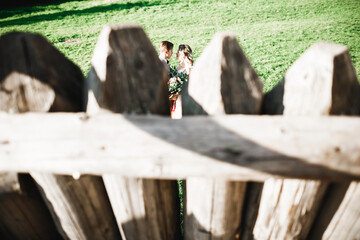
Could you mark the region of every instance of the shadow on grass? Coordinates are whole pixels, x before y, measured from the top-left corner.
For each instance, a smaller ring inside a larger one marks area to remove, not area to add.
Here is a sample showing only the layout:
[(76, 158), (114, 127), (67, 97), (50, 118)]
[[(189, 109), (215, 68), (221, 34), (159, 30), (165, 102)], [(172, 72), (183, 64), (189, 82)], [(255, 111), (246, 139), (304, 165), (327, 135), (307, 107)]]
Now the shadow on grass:
[(20, 15), (24, 13), (33, 13), (41, 11), (43, 11), (50, 8), (53, 9), (58, 9), (57, 5), (68, 2), (78, 1), (80, 0), (53, 0), (55, 1), (49, 0), (29, 0), (25, 2), (17, 0), (13, 0), (15, 1), (9, 2), (4, 1), (0, 2), (0, 6), (3, 11), (0, 12), (0, 19), (2, 18), (6, 18), (11, 17), (15, 15)]
[(2, 1), (0, 4), (0, 6), (4, 8), (23, 7), (33, 6), (36, 7), (36, 5), (42, 5), (46, 6), (55, 5), (65, 2), (79, 1), (81, 0), (28, 0), (24, 2), (25, 1), (16, 0), (11, 1), (13, 2), (6, 1)]
[[(20, 18), (17, 19), (7, 20), (0, 22), (0, 27), (5, 27), (17, 25), (26, 25), (35, 23), (45, 21), (59, 20), (70, 16), (77, 15), (77, 16), (94, 14), (94, 13), (111, 11), (118, 10), (122, 10), (159, 5), (161, 4), (160, 1), (140, 1), (132, 3), (133, 2), (120, 3), (116, 3), (108, 5), (103, 5), (95, 6), (80, 10), (70, 10), (48, 14), (43, 14), (39, 15)], [(35, 11), (39, 11), (39, 6), (31, 7), (32, 8), (25, 11), (32, 12), (32, 9), (34, 8)], [(47, 7), (40, 7), (41, 10)], [(4, 17), (3, 14), (0, 14), (0, 17)]]

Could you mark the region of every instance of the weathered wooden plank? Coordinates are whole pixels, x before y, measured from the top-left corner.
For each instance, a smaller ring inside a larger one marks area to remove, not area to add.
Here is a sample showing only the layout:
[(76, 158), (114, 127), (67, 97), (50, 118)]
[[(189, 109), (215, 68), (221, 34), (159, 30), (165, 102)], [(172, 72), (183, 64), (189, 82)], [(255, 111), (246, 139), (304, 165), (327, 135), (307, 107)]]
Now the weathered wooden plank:
[[(40, 35), (25, 33), (11, 33), (2, 37), (0, 41), (1, 56), (9, 61), (1, 62), (0, 99), (0, 109), (9, 112), (19, 112), (36, 111), (40, 112), (55, 111), (84, 111), (86, 106), (86, 97), (84, 89), (84, 78), (79, 67), (75, 65)], [(67, 236), (73, 239), (97, 239), (101, 238), (116, 239), (120, 237), (110, 204), (105, 192), (101, 177), (86, 177), (77, 181), (71, 178), (63, 176), (55, 176), (46, 173), (42, 174), (33, 173), (32, 176), (41, 187), (43, 194), (50, 203), (49, 207), (55, 219), (59, 218), (59, 224), (64, 230)], [(26, 215), (24, 220), (32, 221), (28, 216), (37, 215), (37, 211)], [(92, 197), (82, 200), (83, 195)], [(25, 211), (33, 209), (29, 206)], [(38, 149), (39, 153), (45, 149)], [(24, 160), (28, 159), (24, 155)], [(97, 222), (99, 218), (103, 219)]]
[(239, 182), (216, 179), (212, 180), (204, 178), (189, 178), (186, 183), (186, 216), (184, 220), (185, 227), (184, 231), (185, 239), (210, 239), (216, 236), (218, 239), (239, 239), (239, 228), (241, 221), (241, 215), (246, 186), (243, 182)]
[[(141, 27), (137, 25), (106, 26), (102, 31), (96, 46), (92, 60), (92, 68), (88, 80), (100, 107), (116, 112), (123, 112), (140, 114), (153, 113), (169, 114), (169, 106), (167, 84), (168, 72), (159, 59), (154, 48)], [(114, 174), (104, 174), (103, 178), (123, 239), (180, 239), (181, 235), (180, 231), (179, 202), (177, 182), (168, 180), (158, 180), (122, 177)], [(140, 145), (137, 150), (142, 150)]]
[[(92, 58), (92, 67), (89, 73), (87, 80), (89, 91), (95, 97), (97, 102), (101, 108), (108, 109), (114, 112), (129, 113), (152, 113), (168, 115), (170, 114), (167, 88), (168, 72), (164, 66), (158, 58), (156, 51), (151, 42), (147, 37), (141, 26), (134, 24), (125, 24), (123, 25), (109, 25), (104, 27), (99, 36)], [(131, 96), (131, 94), (136, 94), (136, 96)]]
[[(321, 202), (317, 200), (317, 195), (313, 194), (316, 190), (316, 193), (323, 196), (326, 189), (319, 181), (278, 180), (277, 180), (273, 179), (271, 180), (267, 180), (264, 184), (260, 206), (257, 220), (254, 229), (254, 233), (255, 239), (261, 238), (278, 239), (305, 239), (307, 234), (303, 234), (303, 231), (309, 231), (317, 210)], [(310, 218), (309, 222), (304, 221)]]
[(113, 205), (114, 212), (121, 228), (123, 236), (127, 239), (179, 239), (181, 236), (180, 229), (179, 206), (180, 206), (176, 181), (138, 179), (118, 176), (114, 174), (106, 174), (104, 177), (105, 184), (110, 198)]
[(38, 34), (19, 32), (14, 32), (5, 34), (0, 37), (0, 57), (7, 60), (0, 62), (0, 110), (8, 112), (47, 111), (69, 111), (73, 112), (82, 111), (86, 105), (86, 98), (84, 97), (83, 90), (84, 79), (80, 69), (68, 59), (45, 39), (45, 38)]
[(348, 50), (345, 46), (331, 43), (321, 42), (314, 45), (305, 52), (293, 65), (287, 72), (285, 78), (284, 105), (284, 115), (312, 115), (316, 116), (323, 115), (359, 115), (360, 111), (359, 102), (360, 104), (360, 88), (354, 68)]
[[(241, 49), (234, 36), (224, 33), (218, 33), (213, 39), (196, 62), (190, 76), (189, 85), (188, 89), (184, 89), (183, 100), (183, 115), (206, 114), (210, 115), (219, 114), (234, 114), (238, 113), (247, 114), (259, 113), (261, 106), (263, 84), (262, 84), (250, 63)], [(204, 91), (205, 87), (207, 91), (205, 95)]]
[[(18, 115), (0, 113), (0, 122), (1, 142), (7, 140), (8, 144), (0, 144), (0, 171), (45, 171), (70, 175), (74, 172), (94, 174), (118, 173), (124, 176), (182, 179), (187, 177), (198, 176), (210, 177), (215, 176), (236, 179), (262, 181), (269, 178), (271, 174), (286, 177), (298, 178), (342, 180), (359, 178), (360, 172), (360, 140), (356, 137), (360, 127), (360, 120), (355, 117), (297, 117), (236, 115), (222, 116), (204, 116), (184, 117), (179, 121), (157, 116), (139, 116), (115, 114), (106, 114), (88, 117), (84, 114), (54, 113), (49, 114), (29, 113)], [(344, 176), (345, 172), (355, 176)]]
[(100, 177), (88, 176), (79, 176), (78, 180), (70, 176), (65, 176), (31, 172), (31, 175), (42, 188), (46, 197), (50, 203), (61, 223), (61, 227), (70, 239), (122, 239), (116, 225), (116, 221), (109, 202), (104, 185)]
[(57, 219), (55, 223), (50, 211), (46, 208), (46, 204), (41, 196), (41, 194), (33, 180), (29, 174), (20, 174), (18, 182), (21, 186), (21, 192), (12, 192), (10, 196), (0, 197), (0, 233), (1, 239), (66, 239), (67, 237), (59, 228), (59, 223)]
[(317, 215), (311, 227), (311, 229), (308, 235), (308, 239), (322, 239), (325, 231), (329, 225), (333, 217), (339, 208), (340, 205), (343, 200), (346, 193), (351, 182), (337, 182), (335, 183), (330, 183), (324, 196), (320, 207), (319, 208)]
[[(344, 46), (323, 42), (314, 45), (301, 56), (286, 73), (284, 85), (284, 97), (283, 101), (284, 109), (284, 115), (311, 115), (315, 116), (319, 115), (338, 114), (357, 114), (359, 110), (360, 88), (354, 72), (348, 51)], [(328, 182), (318, 181), (310, 181), (278, 180), (276, 181), (265, 182), (258, 219), (254, 228), (255, 237), (261, 239), (305, 239), (309, 232), (322, 200), (328, 186)], [(276, 200), (274, 205), (269, 205), (270, 198)], [(279, 192), (273, 191), (273, 189), (279, 189)], [(280, 83), (280, 87), (284, 84)]]
[[(45, 171), (66, 174), (78, 173), (100, 174), (111, 172), (129, 176), (179, 179), (194, 176), (210, 177), (215, 176), (237, 179), (263, 181), (273, 175), (296, 178), (345, 180), (358, 178), (360, 174), (359, 152), (360, 140), (355, 136), (360, 129), (359, 119), (355, 117), (296, 117), (236, 115), (211, 117), (203, 116), (185, 117), (179, 121), (157, 116), (138, 116), (115, 114), (107, 114), (89, 117), (83, 114), (53, 113), (49, 114), (30, 113), (18, 115), (0, 113), (0, 123), (1, 141), (6, 140), (8, 144), (0, 144), (0, 171)], [(346, 172), (355, 176), (345, 176)]]
[(360, 194), (360, 186), (359, 182), (352, 182), (349, 187), (344, 198), (325, 232), (322, 238), (325, 239), (329, 239), (333, 240), (338, 239), (360, 239), (360, 208), (359, 204)]
[[(187, 115), (196, 114), (222, 115), (226, 113), (258, 113), (260, 109), (262, 97), (262, 83), (257, 76), (239, 45), (234, 35), (227, 33), (220, 33), (215, 35), (212, 41), (205, 49), (195, 64), (190, 77), (188, 88), (184, 97), (194, 99), (193, 104), (185, 100), (184, 109)], [(240, 238), (239, 231), (241, 223), (242, 209), (246, 188), (246, 182), (231, 182), (225, 179), (208, 179), (188, 178), (186, 184), (186, 213), (184, 221), (185, 225), (185, 239), (210, 239), (214, 237), (221, 239), (231, 239)], [(196, 112), (199, 108), (205, 110), (205, 113)], [(193, 108), (195, 102), (199, 107)]]

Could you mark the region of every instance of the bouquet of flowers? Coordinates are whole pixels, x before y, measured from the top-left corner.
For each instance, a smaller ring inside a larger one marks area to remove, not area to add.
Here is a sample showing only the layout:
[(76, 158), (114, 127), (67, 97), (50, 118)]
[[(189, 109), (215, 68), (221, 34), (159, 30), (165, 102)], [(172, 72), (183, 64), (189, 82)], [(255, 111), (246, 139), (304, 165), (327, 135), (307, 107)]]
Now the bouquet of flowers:
[(168, 83), (169, 93), (172, 94), (177, 94), (179, 95), (182, 89), (184, 82), (188, 81), (188, 75), (184, 73), (180, 72), (177, 71), (176, 67), (170, 67), (169, 79)]

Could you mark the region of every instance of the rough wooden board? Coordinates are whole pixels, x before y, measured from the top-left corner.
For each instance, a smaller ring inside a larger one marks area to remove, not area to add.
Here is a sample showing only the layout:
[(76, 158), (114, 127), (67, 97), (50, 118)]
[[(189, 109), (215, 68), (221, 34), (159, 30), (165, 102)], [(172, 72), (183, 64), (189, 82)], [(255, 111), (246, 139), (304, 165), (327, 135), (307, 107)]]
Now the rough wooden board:
[(343, 200), (349, 186), (351, 182), (340, 182), (342, 183), (336, 182), (338, 183), (330, 183), (324, 196), (320, 207), (316, 217), (314, 221), (308, 236), (308, 239), (321, 239), (324, 233), (332, 219), (335, 214), (339, 208), (340, 205)]
[(284, 99), (284, 114), (321, 116), (319, 115), (358, 115), (360, 110), (359, 106), (360, 102), (360, 87), (351, 60), (348, 50), (345, 46), (332, 43), (320, 42), (312, 46), (290, 67), (285, 76)]
[(54, 223), (54, 221), (49, 210), (45, 207), (46, 205), (32, 178), (27, 174), (23, 175), (19, 175), (19, 182), (21, 185), (22, 192), (12, 192), (11, 197), (0, 198), (0, 236), (4, 239), (66, 239), (67, 237), (63, 232), (59, 231), (57, 226), (58, 222)]
[(127, 178), (109, 174), (105, 174), (104, 179), (109, 197), (112, 200), (114, 212), (121, 228), (123, 236), (127, 239), (180, 239), (181, 235), (180, 231), (179, 212), (179, 199), (173, 196), (178, 196), (177, 184), (176, 181), (154, 180)]
[[(197, 61), (191, 74), (188, 86), (186, 84), (185, 98), (194, 100), (193, 102), (185, 101), (184, 108), (187, 115), (198, 114), (219, 115), (237, 113), (250, 114), (259, 112), (262, 98), (262, 83), (247, 59), (233, 34), (227, 33), (220, 33), (215, 35), (212, 41), (206, 48)], [(215, 237), (220, 239), (232, 239), (240, 237), (239, 229), (241, 224), (242, 208), (245, 196), (246, 182), (232, 182), (222, 179), (196, 179), (188, 178), (186, 184), (186, 212), (184, 223), (185, 239), (211, 239)], [(197, 111), (197, 109), (203, 109), (206, 113)], [(196, 105), (200, 107), (193, 107)]]
[[(150, 41), (141, 27), (137, 25), (113, 25), (104, 27), (99, 37), (92, 60), (93, 68), (90, 72), (88, 82), (91, 90), (97, 99), (100, 107), (119, 113), (144, 114), (148, 113), (169, 114), (169, 105), (167, 84), (168, 72), (159, 59)], [(110, 174), (104, 174), (103, 178), (120, 229), (124, 239), (180, 239), (179, 208), (177, 181), (128, 178)], [(141, 146), (138, 146), (138, 151), (142, 151)], [(89, 111), (92, 106), (88, 106)]]
[(246, 185), (244, 182), (234, 182), (226, 180), (216, 179), (211, 180), (204, 178), (189, 178), (186, 182), (186, 216), (184, 220), (185, 230), (184, 228), (185, 239), (197, 239), (201, 240), (217, 238), (218, 239), (239, 239), (239, 229), (241, 221), (241, 217), (243, 204), (243, 200), (245, 195)]
[[(308, 115), (313, 116), (333, 114), (357, 114), (359, 110), (360, 88), (352, 65), (348, 51), (345, 46), (322, 42), (314, 45), (303, 54), (291, 67), (287, 72), (285, 78), (285, 82), (279, 84), (280, 89), (284, 84), (284, 97), (283, 102), (284, 108), (284, 115)], [(261, 205), (268, 206), (259, 208), (259, 216), (254, 231), (256, 238), (263, 239), (306, 239), (325, 193), (328, 186), (327, 182), (315, 181), (300, 181), (280, 180), (273, 183), (265, 184)], [(268, 203), (270, 199), (278, 199), (277, 204), (269, 207)], [(273, 192), (272, 189), (282, 189), (278, 192)], [(280, 96), (281, 91), (273, 91)]]
[(239, 45), (234, 35), (229, 33), (219, 33), (214, 36), (212, 40), (195, 63), (190, 75), (188, 93), (186, 89), (183, 95), (183, 115), (203, 114), (204, 112), (210, 115), (219, 114), (232, 114), (236, 113), (251, 114), (260, 112), (263, 85)]
[(82, 176), (76, 180), (71, 176), (61, 176), (31, 172), (32, 176), (44, 191), (46, 198), (49, 202), (60, 220), (61, 226), (67, 234), (70, 239), (121, 239), (120, 234), (117, 228), (115, 219), (102, 181), (100, 177), (88, 176)]
[(86, 105), (86, 98), (84, 94), (84, 79), (80, 69), (53, 46), (43, 37), (38, 34), (19, 32), (14, 32), (5, 34), (0, 37), (0, 58), (7, 60), (0, 62), (0, 110), (9, 112), (44, 111), (73, 111), (83, 111)]
[(323, 236), (323, 239), (329, 239), (333, 240), (338, 239), (360, 239), (360, 207), (359, 203), (360, 197), (360, 186), (359, 182), (352, 182), (350, 185), (342, 202), (331, 221)]
[[(177, 122), (166, 117), (152, 116), (138, 116), (115, 114), (105, 114), (88, 118), (83, 114), (55, 113), (47, 114), (31, 113), (16, 115), (0, 113), (0, 123), (1, 141), (7, 140), (10, 144), (0, 145), (0, 171), (18, 171), (22, 172), (37, 171), (71, 174), (75, 172), (95, 174), (116, 173), (126, 176), (181, 179), (193, 176), (201, 176), (210, 177), (215, 176), (236, 179), (262, 181), (270, 177), (270, 174), (286, 177), (316, 179), (346, 180), (360, 178), (360, 140), (356, 137), (360, 127), (360, 120), (355, 117), (293, 117), (238, 115), (218, 116), (214, 117), (204, 116), (185, 117)], [(346, 177), (345, 173), (355, 175)]]
[[(254, 230), (255, 239), (262, 239), (266, 238), (273, 239), (306, 239), (307, 234), (316, 215), (319, 206), (322, 202), (318, 198), (323, 196), (326, 189), (327, 183), (317, 181), (279, 180), (267, 180), (264, 185), (258, 218)], [(263, 227), (261, 231), (259, 230), (259, 226)], [(265, 222), (266, 222), (265, 226), (260, 224)], [(278, 191), (274, 191), (274, 189), (279, 189)]]
[(169, 115), (169, 106), (167, 85), (168, 75), (168, 71), (159, 59), (155, 49), (143, 30), (139, 25), (133, 24), (126, 24), (124, 25), (109, 25), (104, 27), (101, 32), (98, 39), (91, 62), (92, 66), (87, 79), (87, 84), (89, 89), (94, 95), (100, 107), (116, 112), (135, 113), (153, 113)]

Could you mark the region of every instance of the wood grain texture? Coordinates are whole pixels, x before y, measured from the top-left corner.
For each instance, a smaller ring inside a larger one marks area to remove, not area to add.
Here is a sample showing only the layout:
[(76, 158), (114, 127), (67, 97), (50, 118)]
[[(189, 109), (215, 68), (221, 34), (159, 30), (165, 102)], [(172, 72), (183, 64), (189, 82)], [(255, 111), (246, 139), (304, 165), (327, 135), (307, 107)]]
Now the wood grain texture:
[(79, 67), (74, 64), (44, 38), (38, 34), (19, 32), (14, 32), (5, 34), (0, 37), (0, 58), (7, 61), (0, 61), (0, 110), (8, 112), (20, 112), (35, 111), (40, 112), (49, 111), (69, 111), (74, 112), (83, 111), (86, 105), (86, 98), (84, 92), (84, 79)]
[[(86, 100), (84, 79), (80, 69), (49, 43), (46, 39), (39, 35), (18, 32), (2, 36), (0, 40), (0, 56), (9, 58), (9, 62), (1, 62), (1, 84), (2, 98), (0, 102), (1, 110), (14, 113), (20, 112), (75, 111), (84, 111), (86, 106)], [(63, 176), (54, 176), (50, 174), (34, 174), (32, 176), (40, 186), (49, 208), (54, 218), (59, 218), (59, 225), (70, 238), (83, 239), (97, 239), (105, 237), (109, 239), (116, 239), (120, 237), (116, 222), (112, 214), (111, 207), (104, 190), (103, 181), (98, 177), (88, 177), (84, 180), (76, 181), (71, 178)], [(86, 200), (80, 198), (85, 194), (93, 196)], [(71, 194), (76, 191), (81, 196)], [(93, 220), (101, 218), (101, 223)], [(38, 149), (39, 154), (45, 149)], [(35, 212), (27, 215), (39, 214)], [(92, 194), (85, 192), (91, 190)], [(94, 194), (97, 190), (99, 194)], [(83, 187), (88, 185), (91, 187)]]
[[(303, 54), (291, 67), (286, 73), (284, 85), (284, 97), (283, 101), (284, 109), (284, 115), (290, 116), (307, 115), (313, 116), (335, 114), (357, 114), (359, 110), (358, 101), (360, 96), (359, 87), (352, 65), (348, 51), (344, 46), (322, 42), (314, 45)], [(279, 180), (277, 181), (265, 182), (261, 204), (259, 211), (259, 216), (254, 229), (255, 237), (261, 239), (306, 239), (321, 204), (324, 195), (328, 186), (328, 182), (318, 181), (307, 181)], [(270, 199), (276, 199), (275, 204), (269, 206)], [(279, 189), (279, 191), (273, 191), (273, 189)], [(281, 88), (282, 83), (278, 84)]]
[(155, 180), (128, 178), (110, 174), (103, 175), (108, 194), (113, 204), (114, 212), (125, 239), (181, 239), (180, 227), (179, 208), (180, 205), (178, 196), (177, 181)]
[(349, 187), (344, 198), (325, 232), (322, 239), (329, 239), (333, 240), (338, 239), (360, 239), (360, 208), (359, 204), (360, 194), (360, 182), (352, 182)]
[(217, 179), (212, 180), (204, 178), (189, 178), (186, 183), (186, 216), (184, 220), (185, 227), (184, 231), (185, 239), (197, 239), (201, 240), (210, 239), (239, 239), (239, 230), (241, 222), (241, 215), (246, 188), (246, 184), (243, 182), (239, 182)]
[(61, 227), (70, 239), (121, 239), (119, 231), (117, 227), (115, 218), (102, 181), (100, 177), (88, 176), (82, 176), (76, 180), (71, 176), (63, 176), (32, 172), (31, 175), (42, 188), (46, 197), (57, 216), (60, 220)]
[(212, 115), (217, 114), (233, 114), (237, 113), (250, 114), (259, 113), (261, 106), (263, 84), (259, 79), (253, 68), (240, 47), (235, 36), (229, 33), (219, 33), (214, 36), (212, 40), (195, 63), (190, 76), (188, 89), (184, 89), (183, 98), (183, 115), (206, 114)]
[[(190, 98), (194, 100), (191, 105), (189, 100), (184, 103), (184, 108), (187, 115), (198, 114), (219, 115), (235, 113), (241, 113), (245, 114), (258, 113), (260, 109), (262, 97), (262, 84), (239, 45), (234, 35), (226, 33), (220, 33), (215, 36), (196, 62), (191, 74), (185, 98)], [(198, 179), (188, 178), (186, 184), (186, 213), (184, 221), (185, 225), (185, 239), (238, 239), (240, 235), (239, 231), (241, 223), (242, 209), (246, 188), (246, 182), (232, 182), (222, 179)], [(205, 114), (197, 111), (198, 108), (205, 110)], [(195, 103), (199, 106), (194, 108)]]
[(0, 123), (1, 141), (7, 140), (8, 144), (0, 144), (0, 171), (14, 171), (27, 172), (31, 171), (50, 172), (71, 175), (75, 172), (92, 174), (115, 173), (125, 176), (153, 178), (183, 179), (189, 177), (217, 177), (241, 180), (263, 181), (273, 175), (277, 177), (332, 180), (337, 181), (355, 180), (360, 178), (360, 140), (356, 137), (360, 127), (360, 120), (356, 117), (319, 117), (230, 115), (222, 116), (188, 116), (176, 121), (168, 117), (152, 116), (140, 116), (117, 114), (102, 114), (91, 117), (84, 114), (56, 113), (28, 113), (19, 115), (0, 113)]
[(278, 180), (267, 180), (264, 184), (260, 206), (257, 221), (254, 228), (254, 233), (255, 239), (306, 239), (307, 234), (316, 215), (318, 209), (321, 202), (318, 198), (323, 196), (326, 190), (327, 184), (319, 181)]
[[(113, 25), (104, 28), (99, 37), (92, 60), (93, 68), (89, 75), (88, 81), (100, 107), (119, 113), (144, 114), (150, 113), (165, 114), (169, 115), (169, 106), (167, 85), (168, 73), (166, 69), (159, 59), (150, 41), (141, 27), (137, 25)], [(176, 181), (129, 178), (110, 174), (104, 174), (103, 178), (120, 229), (124, 239), (180, 239), (181, 235), (180, 231), (179, 202), (178, 190)], [(142, 145), (133, 145), (138, 147), (138, 151), (142, 151)], [(131, 156), (128, 160), (132, 160)]]
[(338, 210), (351, 182), (330, 182), (320, 207), (319, 208), (317, 215), (313, 223), (308, 235), (308, 239), (322, 239), (325, 231), (328, 227), (335, 214)]
[(348, 50), (345, 46), (332, 43), (320, 42), (311, 47), (292, 65), (286, 73), (285, 79), (284, 102), (284, 115), (308, 115), (312, 116), (327, 115), (359, 115), (360, 93), (360, 88), (353, 65)]
[(55, 221), (51, 213), (46, 206), (46, 203), (42, 197), (40, 192), (37, 188), (36, 184), (29, 174), (20, 174), (18, 181), (22, 192), (12, 192), (11, 196), (4, 197), (0, 197), (0, 233), (1, 239), (12, 239), (16, 240), (27, 239), (67, 239), (67, 236), (63, 233), (59, 227), (59, 223), (57, 219)]
[(167, 85), (168, 75), (168, 71), (158, 57), (155, 49), (142, 28), (138, 25), (126, 24), (128, 25), (110, 25), (103, 28), (96, 44), (91, 62), (92, 66), (87, 79), (88, 90), (93, 93), (100, 107), (116, 112), (127, 113), (153, 113), (169, 115), (169, 106)]

